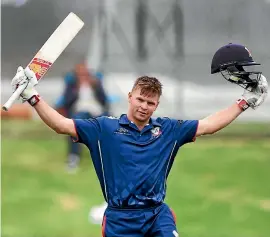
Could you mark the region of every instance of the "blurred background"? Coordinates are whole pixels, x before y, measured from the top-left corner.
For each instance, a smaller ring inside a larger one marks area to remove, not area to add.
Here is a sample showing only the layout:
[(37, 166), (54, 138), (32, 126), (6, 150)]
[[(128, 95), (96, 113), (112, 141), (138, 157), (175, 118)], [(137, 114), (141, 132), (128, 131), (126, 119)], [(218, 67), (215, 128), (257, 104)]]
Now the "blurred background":
[[(229, 0), (225, 1), (209, 0), (76, 0), (1, 0), (1, 104), (11, 95), (10, 82), (20, 64), (25, 67), (55, 29), (72, 10), (86, 23), (84, 27), (60, 56), (38, 86), (38, 90), (44, 99), (61, 113), (71, 117), (89, 117), (104, 114), (116, 116), (126, 112), (127, 105), (126, 96), (137, 76), (146, 74), (158, 77), (164, 85), (164, 93), (156, 116), (165, 116), (183, 119), (200, 119), (232, 104), (242, 95), (243, 89), (227, 82), (219, 75), (210, 75), (210, 66), (213, 55), (218, 48), (230, 42), (246, 45), (256, 61), (262, 64), (261, 69), (266, 78), (270, 78), (270, 29), (270, 0)], [(2, 236), (45, 237), (101, 236), (100, 221), (104, 207), (101, 193), (92, 163), (85, 148), (71, 145), (69, 138), (58, 135), (43, 125), (31, 108), (18, 102), (8, 113), (1, 111), (2, 197)], [(198, 138), (195, 144), (186, 145), (179, 153), (168, 181), (168, 192), (166, 200), (176, 213), (179, 232), (184, 236), (191, 237), (217, 236), (228, 237), (232, 236), (265, 237), (270, 235), (270, 176), (268, 171), (270, 162), (270, 98), (256, 111), (248, 110), (231, 125), (215, 135)], [(87, 97), (93, 106), (85, 113), (85, 105), (80, 103), (81, 85), (86, 85), (93, 91)]]

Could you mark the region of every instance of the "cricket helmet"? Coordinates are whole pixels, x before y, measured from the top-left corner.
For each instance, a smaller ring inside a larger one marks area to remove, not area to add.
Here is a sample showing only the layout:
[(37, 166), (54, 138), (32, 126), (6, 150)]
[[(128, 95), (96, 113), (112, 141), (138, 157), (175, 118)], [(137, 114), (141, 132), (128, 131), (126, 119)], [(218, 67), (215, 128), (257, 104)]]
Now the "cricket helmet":
[(232, 83), (238, 84), (240, 86), (246, 89), (250, 89), (256, 87), (259, 79), (261, 75), (261, 71), (255, 71), (254, 68), (249, 66), (260, 65), (254, 61), (250, 52), (247, 47), (242, 45), (230, 43), (224, 46), (223, 46), (217, 50), (213, 57), (211, 65), (211, 74), (214, 74), (220, 72), (225, 79)]

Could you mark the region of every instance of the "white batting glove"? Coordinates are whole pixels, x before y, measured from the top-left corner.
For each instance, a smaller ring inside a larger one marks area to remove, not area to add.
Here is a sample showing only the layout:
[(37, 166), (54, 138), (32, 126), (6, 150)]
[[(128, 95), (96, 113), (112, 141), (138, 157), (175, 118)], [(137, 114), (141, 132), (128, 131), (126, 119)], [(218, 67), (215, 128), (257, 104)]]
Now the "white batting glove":
[(20, 86), (24, 84), (28, 84), (27, 85), (24, 91), (21, 93), (20, 98), (23, 103), (26, 101), (28, 101), (32, 106), (36, 104), (39, 100), (39, 95), (34, 86), (38, 84), (38, 82), (34, 72), (30, 69), (28, 67), (24, 69), (22, 68), (24, 67), (19, 66), (17, 70), (17, 72), (13, 79), (11, 83), (13, 91), (14, 91)]
[(250, 107), (255, 110), (256, 109), (263, 103), (266, 98), (268, 94), (268, 83), (266, 77), (261, 74), (260, 78), (259, 79), (257, 87), (252, 89), (251, 91), (245, 90), (242, 96), (237, 102), (240, 107), (244, 110), (245, 110)]

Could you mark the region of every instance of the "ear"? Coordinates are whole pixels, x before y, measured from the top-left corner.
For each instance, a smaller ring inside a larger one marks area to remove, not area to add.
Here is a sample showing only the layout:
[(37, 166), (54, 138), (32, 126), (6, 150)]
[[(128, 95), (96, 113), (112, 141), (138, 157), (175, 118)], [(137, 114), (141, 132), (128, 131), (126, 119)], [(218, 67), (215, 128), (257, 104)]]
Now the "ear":
[(129, 104), (132, 96), (132, 93), (130, 91), (128, 94), (128, 100)]
[(160, 102), (158, 100), (158, 102), (154, 111), (156, 111), (156, 110), (158, 107)]

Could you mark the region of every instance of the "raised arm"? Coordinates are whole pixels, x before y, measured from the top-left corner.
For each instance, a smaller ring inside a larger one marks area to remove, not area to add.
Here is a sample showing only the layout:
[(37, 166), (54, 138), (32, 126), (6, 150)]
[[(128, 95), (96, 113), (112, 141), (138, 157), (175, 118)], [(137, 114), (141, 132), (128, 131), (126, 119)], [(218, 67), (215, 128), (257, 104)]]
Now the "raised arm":
[(199, 123), (196, 135), (197, 136), (208, 134), (212, 134), (220, 130), (228, 125), (238, 117), (243, 111), (239, 106), (237, 103), (236, 103), (231, 106), (227, 108), (209, 116), (201, 120), (199, 120)]
[(45, 122), (44, 123), (56, 132), (60, 134), (64, 134), (76, 137), (76, 131), (73, 120), (65, 117), (60, 114), (50, 106), (42, 99), (40, 97), (40, 101), (37, 104), (33, 106), (41, 119)]
[(268, 84), (266, 78), (262, 75), (261, 75), (258, 86), (250, 91), (245, 90), (243, 95), (241, 99), (239, 99), (236, 103), (229, 107), (216, 113), (209, 116), (199, 121), (199, 123), (196, 135), (197, 136), (208, 134), (212, 134), (222, 129), (228, 125), (233, 121), (244, 111), (250, 107), (254, 109), (258, 108), (264, 101), (267, 95), (268, 88)]
[(56, 132), (60, 134), (64, 134), (76, 137), (76, 131), (73, 120), (65, 117), (61, 115), (44, 101), (39, 95), (36, 90), (34, 86), (38, 83), (33, 71), (25, 69), (25, 70), (21, 67), (19, 67), (16, 74), (11, 83), (14, 90), (20, 85), (27, 83), (28, 84), (26, 88), (21, 95), (21, 100), (24, 102), (29, 102), (37, 112), (40, 117), (44, 122), (47, 125)]

